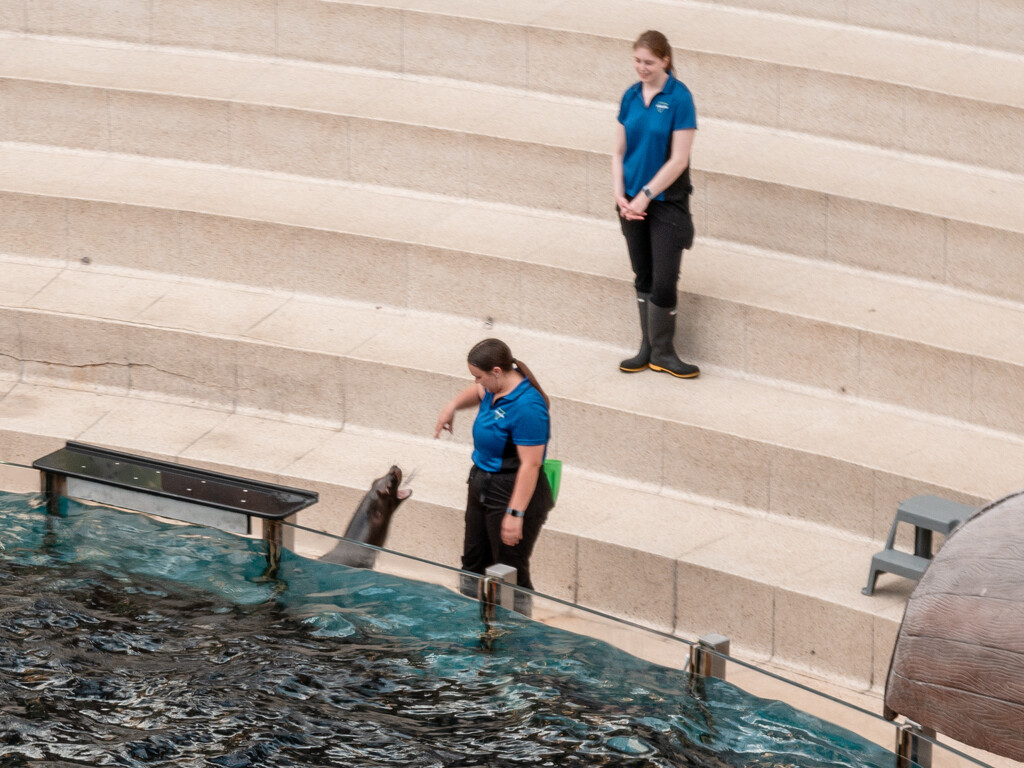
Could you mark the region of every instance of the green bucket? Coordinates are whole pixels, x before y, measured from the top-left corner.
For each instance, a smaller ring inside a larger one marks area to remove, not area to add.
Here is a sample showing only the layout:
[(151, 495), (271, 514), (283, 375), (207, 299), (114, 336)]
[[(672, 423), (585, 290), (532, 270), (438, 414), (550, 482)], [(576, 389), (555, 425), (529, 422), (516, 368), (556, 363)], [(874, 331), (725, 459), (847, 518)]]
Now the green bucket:
[(561, 478), (562, 464), (561, 460), (550, 459), (546, 459), (543, 464), (543, 470), (547, 478), (552, 494), (552, 500), (557, 502)]

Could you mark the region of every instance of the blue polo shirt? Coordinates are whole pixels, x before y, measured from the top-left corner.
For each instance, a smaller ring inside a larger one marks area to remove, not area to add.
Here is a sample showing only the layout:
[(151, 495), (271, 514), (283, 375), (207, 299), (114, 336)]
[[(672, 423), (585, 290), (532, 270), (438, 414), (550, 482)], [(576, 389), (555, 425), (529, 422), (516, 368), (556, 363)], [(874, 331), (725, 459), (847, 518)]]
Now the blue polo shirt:
[[(672, 132), (697, 128), (696, 112), (692, 94), (686, 86), (670, 74), (663, 88), (651, 101), (650, 106), (643, 104), (642, 83), (638, 82), (624, 92), (617, 120), (624, 126), (626, 134), (626, 150), (623, 161), (625, 192), (631, 199), (650, 181), (670, 156)], [(677, 199), (689, 194), (688, 172), (683, 174), (666, 190), (656, 196), (656, 200)]]
[(474, 449), (472, 459), (475, 465), (488, 472), (511, 471), (518, 469), (519, 461), (516, 446), (545, 445), (549, 440), (549, 413), (542, 394), (525, 379), (509, 393), (495, 401), (493, 393), (485, 392), (473, 426)]

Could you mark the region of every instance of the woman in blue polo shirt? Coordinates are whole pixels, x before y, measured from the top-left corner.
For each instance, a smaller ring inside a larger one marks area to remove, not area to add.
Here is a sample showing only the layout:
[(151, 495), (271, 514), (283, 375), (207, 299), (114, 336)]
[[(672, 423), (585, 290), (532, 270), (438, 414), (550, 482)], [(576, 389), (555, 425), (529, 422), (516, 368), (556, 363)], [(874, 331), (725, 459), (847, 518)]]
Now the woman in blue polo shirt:
[(612, 166), (616, 203), (634, 274), (642, 336), (639, 354), (620, 363), (620, 370), (632, 373), (651, 368), (683, 379), (699, 376), (699, 367), (680, 361), (674, 347), (678, 279), (683, 251), (692, 246), (694, 231), (689, 208), (690, 183), (689, 156), (697, 125), (693, 98), (687, 87), (673, 76), (671, 47), (663, 34), (652, 30), (644, 32), (634, 44), (634, 66), (640, 80), (625, 91), (621, 101)]
[(497, 339), (487, 339), (475, 345), (468, 354), (467, 363), (474, 382), (448, 402), (440, 412), (436, 426), (435, 439), (443, 430), (451, 432), (456, 411), (479, 405), (473, 428), (473, 466), (469, 476), (462, 569), (483, 575), (486, 568), (499, 562), (517, 568), (517, 585), (533, 590), (529, 566), (529, 559), (541, 529), (554, 502), (545, 473), (541, 471), (550, 434), (548, 398), (527, 366), (514, 359), (508, 345)]

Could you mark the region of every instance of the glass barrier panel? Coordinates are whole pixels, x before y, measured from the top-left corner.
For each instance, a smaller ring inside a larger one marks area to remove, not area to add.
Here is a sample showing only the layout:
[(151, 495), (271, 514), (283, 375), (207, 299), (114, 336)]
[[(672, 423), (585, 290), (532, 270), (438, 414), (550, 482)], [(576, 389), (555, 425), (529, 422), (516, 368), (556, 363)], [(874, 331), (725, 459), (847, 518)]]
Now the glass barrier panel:
[(0, 490), (12, 493), (38, 493), (41, 489), (41, 476), (37, 470), (29, 466), (0, 461)]
[[(856, 701), (850, 703), (851, 690), (808, 676), (798, 681), (792, 669), (781, 673), (705, 647), (701, 651), (724, 662), (726, 687), (717, 682), (712, 685), (720, 690), (732, 687), (741, 692), (747, 706), (759, 710), (767, 726), (775, 716), (782, 716), (784, 722), (806, 724), (808, 715), (813, 717), (813, 728), (807, 730), (832, 747), (848, 742), (853, 754), (863, 752), (870, 756), (884, 755), (883, 760), (896, 760), (897, 724), (886, 720), (874, 708), (881, 706), (876, 696), (852, 693)], [(683, 671), (688, 680), (693, 642), (540, 594), (513, 588), (531, 597), (533, 619), (602, 641), (637, 658), (671, 669)], [(920, 735), (920, 740), (931, 745), (933, 768), (970, 768), (989, 765), (992, 755)]]
[[(78, 588), (85, 567), (99, 582), (109, 575), (116, 582), (103, 588), (112, 591), (129, 582), (127, 603), (138, 600), (130, 595), (165, 595), (160, 580), (215, 597), (195, 599), (205, 616), (197, 626), (219, 621), (207, 617), (226, 612), (251, 629), (260, 643), (280, 632), (293, 633), (298, 646), (331, 641), (329, 655), (383, 640), (390, 650), (369, 652), (383, 657), (385, 685), (380, 694), (394, 706), (409, 704), (412, 716), (440, 705), (443, 720), (468, 706), (470, 720), (495, 718), (517, 728), (515, 740), (505, 743), (505, 733), (490, 735), (504, 751), (528, 744), (534, 756), (590, 754), (594, 765), (613, 765), (629, 759), (652, 765), (672, 764), (683, 755), (699, 764), (894, 767), (897, 727), (874, 712), (879, 699), (865, 694), (852, 705), (849, 691), (813, 678), (799, 678), (704, 647), (700, 652), (725, 661), (724, 679), (691, 674), (691, 641), (511, 585), (501, 586), (451, 567), (351, 541), (298, 525), (283, 523), (280, 550), (269, 546), (259, 523), (248, 537), (66, 499), (59, 518), (49, 516), (39, 494), (39, 473), (29, 467), (0, 463), (0, 488), (9, 491), (0, 510), (8, 516), (0, 533), (0, 566), (11, 568), (50, 566), (57, 570), (39, 589)], [(969, 768), (987, 763), (950, 745), (935, 741), (932, 751), (933, 768)], [(150, 653), (163, 642), (133, 625), (94, 642), (117, 649), (133, 643)], [(479, 594), (512, 593), (507, 607), (481, 605)], [(426, 690), (389, 700), (389, 691), (405, 690), (415, 682)], [(142, 618), (156, 621), (162, 609), (158, 601)], [(340, 672), (331, 665), (317, 669), (327, 677)], [(107, 760), (101, 750), (85, 757)], [(301, 695), (314, 696), (304, 681)]]
[[(706, 651), (725, 661), (729, 681), (760, 698), (779, 701), (830, 723), (840, 726), (889, 751), (896, 750), (899, 719), (895, 722), (888, 721), (872, 708), (880, 707), (880, 699), (865, 693), (859, 695), (816, 677), (802, 676), (792, 670), (775, 671), (733, 656)], [(953, 744), (922, 734), (917, 738), (931, 746), (931, 767), (936, 768), (991, 768), (990, 760), (1000, 758), (960, 744)], [(859, 700), (855, 704), (848, 700), (851, 696)]]
[(438, 585), (475, 601), (479, 593), (479, 577), (448, 566), (329, 534), (292, 523), (284, 523), (284, 545), (301, 557), (322, 561), (326, 564), (358, 564), (362, 567), (372, 567), (374, 571), (421, 583)]
[[(642, 712), (644, 716), (624, 717), (623, 709), (615, 709), (616, 726), (593, 736), (590, 748), (596, 760), (612, 759), (615, 754), (664, 759), (681, 751), (694, 756), (730, 755), (729, 763), (742, 754), (784, 754), (791, 764), (866, 765), (889, 768), (895, 764), (895, 726), (880, 717), (723, 655), (727, 668), (726, 680), (690, 675), (691, 643), (677, 637), (507, 584), (511, 597), (504, 606), (481, 611), (480, 647), (488, 653), (515, 660), (521, 685), (534, 685), (540, 679), (561, 693), (567, 684), (575, 690), (585, 686), (630, 712)], [(480, 578), (390, 551), (378, 549), (374, 569), (380, 572), (437, 585), (472, 597), (480, 587)], [(353, 547), (372, 552), (373, 548), (294, 525), (294, 551), (316, 559), (336, 550), (340, 556)], [(582, 726), (575, 718), (547, 722), (542, 730), (554, 740)], [(590, 711), (590, 721), (601, 720), (598, 712)], [(282, 567), (282, 578), (289, 580), (288, 571)]]
[(560, 599), (515, 587), (516, 602), (524, 602), (531, 605), (531, 615), (534, 620), (575, 634), (589, 637), (599, 640), (640, 659), (669, 668), (681, 670), (688, 666), (691, 643), (681, 638), (594, 610), (584, 608)]
[[(677, 637), (641, 627), (624, 620), (580, 607), (565, 601), (508, 585), (513, 594), (513, 611), (526, 618), (578, 635), (601, 640), (634, 656), (666, 666), (682, 669), (687, 663), (690, 644)], [(314, 559), (330, 559), (333, 550), (339, 558), (358, 556), (352, 550), (376, 554), (373, 570), (411, 580), (439, 585), (476, 601), (480, 595), (480, 585), (483, 577), (386, 549), (381, 549), (294, 524), (285, 524), (292, 539), (290, 545), (297, 554)]]
[[(682, 732), (684, 738), (717, 755), (729, 755), (727, 763), (740, 754), (774, 755), (780, 765), (808, 764), (894, 766), (894, 726), (869, 713), (860, 712), (841, 703), (824, 700), (831, 708), (822, 707), (805, 691), (709, 649), (701, 650), (725, 662), (725, 679), (692, 674), (692, 642), (576, 606), (567, 606), (555, 599), (533, 593), (533, 614), (539, 621), (552, 614), (565, 629), (599, 639), (636, 658), (635, 662), (604, 663), (609, 676), (619, 676), (618, 670), (628, 670), (637, 697), (650, 688), (672, 699), (678, 712), (684, 713), (682, 722), (673, 718), (657, 726)], [(643, 684), (645, 680), (659, 680), (659, 685)], [(866, 735), (873, 727), (877, 741)], [(839, 716), (834, 721), (826, 716), (827, 712)], [(686, 693), (673, 698), (670, 691)]]
[[(538, 693), (563, 701), (558, 716), (545, 712), (535, 730), (543, 739), (556, 741), (582, 731), (588, 733), (588, 747), (596, 765), (628, 757), (671, 761), (684, 754), (696, 761), (718, 758), (734, 764), (745, 754), (779, 754), (790, 764), (892, 767), (894, 726), (855, 709), (846, 714), (847, 727), (835, 725), (776, 699), (759, 697), (730, 681), (691, 675), (688, 670), (691, 644), (679, 638), (510, 585), (497, 585), (492, 594), (511, 593), (503, 605), (462, 615), (477, 624), (478, 645), (490, 661), (515, 681), (512, 685), (527, 698)], [(381, 549), (374, 565), (376, 571), (443, 587), (445, 592), (432, 600), (438, 615), (432, 620), (442, 626), (454, 593), (475, 591), (459, 588), (459, 584), (479, 588), (480, 578)], [(297, 526), (293, 527), (294, 550), (309, 557), (357, 558), (371, 548)], [(890, 739), (885, 747), (857, 734), (867, 725), (883, 725)], [(349, 596), (343, 587), (310, 593), (312, 599), (337, 599)], [(296, 570), (283, 565), (279, 576), (295, 590)], [(587, 716), (581, 719), (570, 705), (578, 696), (587, 701)], [(355, 577), (360, 585), (371, 579), (368, 575)], [(773, 679), (776, 694), (783, 686)], [(333, 609), (315, 606), (326, 614)]]

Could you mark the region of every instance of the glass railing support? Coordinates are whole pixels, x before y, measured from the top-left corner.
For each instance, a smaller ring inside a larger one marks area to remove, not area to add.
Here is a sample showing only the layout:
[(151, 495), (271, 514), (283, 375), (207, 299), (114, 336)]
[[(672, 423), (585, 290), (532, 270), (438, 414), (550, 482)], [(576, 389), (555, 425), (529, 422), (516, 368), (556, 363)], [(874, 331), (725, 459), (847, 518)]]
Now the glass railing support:
[(486, 569), (484, 578), (480, 582), (480, 590), (479, 595), (482, 620), (486, 622), (493, 621), (496, 607), (500, 606), (510, 610), (514, 609), (515, 596), (512, 587), (517, 581), (517, 569), (513, 567), (499, 563)]
[(909, 720), (896, 725), (896, 768), (913, 768), (918, 765), (922, 768), (931, 768), (932, 760), (932, 743), (936, 736), (936, 732), (932, 729), (920, 725)]
[(730, 642), (729, 638), (719, 634), (708, 634), (699, 638), (697, 643), (690, 647), (690, 665), (691, 673), (705, 677), (712, 677), (722, 679), (726, 679), (726, 658), (729, 654)]

